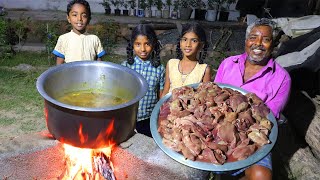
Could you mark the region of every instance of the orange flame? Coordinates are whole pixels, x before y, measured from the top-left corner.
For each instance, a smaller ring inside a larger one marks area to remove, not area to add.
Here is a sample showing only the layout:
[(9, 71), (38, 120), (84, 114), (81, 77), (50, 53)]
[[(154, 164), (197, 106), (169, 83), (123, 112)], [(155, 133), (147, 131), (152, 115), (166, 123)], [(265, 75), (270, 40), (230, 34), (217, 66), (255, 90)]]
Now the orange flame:
[(83, 144), (84, 143), (88, 140), (88, 135), (83, 134), (82, 129), (83, 128), (82, 124), (80, 124), (78, 132), (80, 138), (80, 142)]
[(46, 122), (46, 126), (48, 127), (48, 109), (46, 106), (44, 109), (44, 114)]
[[(113, 118), (110, 124), (104, 131), (100, 132), (97, 138), (96, 137), (96, 142), (99, 143), (97, 147), (102, 147), (97, 149), (84, 148), (80, 148), (72, 146), (67, 144), (63, 144), (65, 154), (66, 166), (66, 170), (64, 175), (63, 180), (76, 179), (97, 179), (97, 173), (93, 166), (94, 164), (93, 160), (95, 155), (101, 152), (109, 158), (111, 157), (111, 153), (112, 149), (116, 143), (114, 141), (111, 136), (114, 131), (114, 120)], [(88, 139), (88, 135), (83, 133), (83, 126), (84, 125), (80, 124), (78, 132), (79, 137), (81, 143), (85, 143)], [(112, 164), (110, 160), (110, 166), (114, 169)], [(106, 139), (108, 140), (106, 144)], [(85, 177), (83, 176), (85, 173)]]
[[(95, 171), (93, 164), (93, 156), (98, 153), (96, 152), (101, 152), (105, 154), (106, 156), (110, 158), (112, 149), (113, 148), (112, 146), (104, 148), (97, 149), (81, 148), (74, 147), (70, 145), (66, 144), (63, 145), (64, 149), (66, 162), (67, 169), (66, 170), (65, 176), (61, 179), (65, 180), (78, 179), (97, 179), (93, 177), (95, 177), (97, 172), (95, 173), (96, 169)], [(84, 173), (88, 177), (86, 178), (82, 177)], [(111, 161), (110, 160), (110, 164), (112, 168), (113, 169), (114, 169)]]

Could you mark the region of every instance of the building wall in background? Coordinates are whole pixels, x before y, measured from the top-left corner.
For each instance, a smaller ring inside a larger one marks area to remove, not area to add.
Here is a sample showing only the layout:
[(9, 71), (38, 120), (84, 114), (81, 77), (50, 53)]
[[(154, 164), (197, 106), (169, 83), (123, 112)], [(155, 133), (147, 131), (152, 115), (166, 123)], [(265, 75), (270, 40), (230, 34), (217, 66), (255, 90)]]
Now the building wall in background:
[[(38, 1), (32, 0), (1, 0), (0, 2), (0, 6), (1, 6), (7, 9), (15, 9), (36, 10), (55, 10), (66, 11), (67, 5), (70, 0), (66, 1), (67, 0), (36, 0)], [(100, 4), (103, 0), (86, 0), (90, 3), (91, 11), (97, 13), (104, 13), (104, 7)], [(240, 15), (239, 16), (239, 11), (235, 10), (235, 4), (231, 4), (230, 9), (230, 15), (229, 20), (237, 21), (237, 19)], [(112, 5), (111, 4), (112, 13), (114, 9)], [(156, 7), (152, 7), (152, 10), (156, 10)], [(192, 19), (194, 16), (194, 12), (191, 16)], [(165, 0), (162, 1), (165, 3)]]

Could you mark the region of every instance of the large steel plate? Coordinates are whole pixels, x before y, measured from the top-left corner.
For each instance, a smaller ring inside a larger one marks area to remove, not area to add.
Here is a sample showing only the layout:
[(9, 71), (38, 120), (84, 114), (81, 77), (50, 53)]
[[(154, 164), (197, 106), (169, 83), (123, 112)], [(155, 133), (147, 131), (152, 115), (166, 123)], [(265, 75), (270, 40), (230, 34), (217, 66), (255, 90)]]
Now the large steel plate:
[[(162, 142), (162, 138), (158, 130), (158, 118), (161, 105), (167, 101), (171, 98), (171, 92), (159, 100), (154, 109), (151, 116), (150, 123), (151, 132), (154, 139), (156, 143), (162, 150), (166, 154), (173, 159), (187, 166), (198, 169), (203, 170), (209, 171), (220, 172), (231, 171), (241, 169), (249, 166), (257, 162), (266, 156), (271, 151), (275, 144), (277, 139), (278, 131), (278, 126), (274, 116), (271, 111), (267, 117), (273, 124), (273, 126), (269, 135), (270, 144), (267, 144), (262, 147), (253, 154), (246, 159), (233, 162), (228, 162), (221, 165), (214, 164), (206, 162), (194, 161), (187, 159), (181, 154), (165, 146)], [(248, 92), (240, 88), (225, 84), (221, 84), (217, 83), (221, 88), (225, 87), (242, 92), (240, 93), (245, 94)], [(190, 85), (188, 85), (194, 88), (198, 87), (199, 83)]]

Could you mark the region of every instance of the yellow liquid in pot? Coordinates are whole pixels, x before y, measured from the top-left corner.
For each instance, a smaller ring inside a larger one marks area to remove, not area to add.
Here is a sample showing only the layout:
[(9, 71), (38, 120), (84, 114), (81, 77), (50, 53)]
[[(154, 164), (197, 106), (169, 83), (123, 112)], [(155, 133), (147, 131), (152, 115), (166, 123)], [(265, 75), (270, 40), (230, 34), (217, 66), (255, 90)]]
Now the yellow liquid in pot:
[(92, 108), (98, 108), (118, 105), (127, 102), (128, 100), (120, 98), (115, 96), (100, 92), (86, 91), (79, 91), (75, 92), (67, 93), (62, 96), (57, 98), (57, 100), (63, 103), (75, 106), (85, 107)]

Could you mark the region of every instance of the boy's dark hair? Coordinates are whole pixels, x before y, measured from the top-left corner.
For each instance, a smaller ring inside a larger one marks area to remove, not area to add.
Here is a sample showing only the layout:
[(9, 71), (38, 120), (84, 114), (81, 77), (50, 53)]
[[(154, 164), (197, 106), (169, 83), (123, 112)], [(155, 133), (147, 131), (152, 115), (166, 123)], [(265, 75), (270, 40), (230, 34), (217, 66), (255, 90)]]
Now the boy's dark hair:
[(139, 24), (139, 25), (135, 27), (132, 31), (132, 33), (130, 41), (128, 42), (127, 51), (127, 61), (131, 66), (134, 62), (133, 53), (133, 46), (135, 39), (136, 41), (137, 36), (141, 35), (146, 36), (150, 44), (152, 45), (153, 49), (152, 53), (151, 54), (151, 59), (150, 59), (152, 66), (157, 67), (161, 64), (160, 61), (160, 44), (158, 40), (157, 36), (154, 30), (150, 25), (144, 24)]
[(182, 60), (183, 56), (183, 54), (180, 47), (180, 41), (181, 39), (186, 33), (193, 32), (198, 36), (201, 42), (204, 45), (202, 51), (200, 51), (199, 64), (203, 64), (205, 59), (207, 55), (208, 44), (206, 39), (206, 35), (205, 31), (201, 25), (197, 23), (191, 23), (193, 24), (188, 23), (183, 25), (182, 26), (182, 30), (180, 34), (180, 36), (177, 40), (177, 44), (176, 48), (177, 58), (181, 60)]
[(90, 23), (91, 17), (91, 11), (89, 3), (85, 0), (73, 0), (69, 2), (67, 6), (67, 14), (68, 16), (71, 10), (73, 5), (76, 4), (80, 4), (84, 5), (87, 11), (88, 19)]

